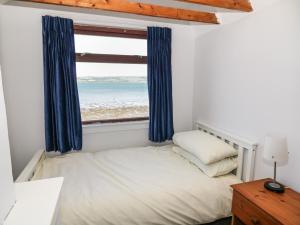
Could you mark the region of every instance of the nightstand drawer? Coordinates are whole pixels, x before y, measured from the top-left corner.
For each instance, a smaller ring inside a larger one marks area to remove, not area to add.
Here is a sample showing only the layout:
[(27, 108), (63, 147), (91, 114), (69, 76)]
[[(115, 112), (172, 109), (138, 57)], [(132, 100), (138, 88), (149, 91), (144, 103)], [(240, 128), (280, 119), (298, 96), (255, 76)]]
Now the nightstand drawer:
[(274, 219), (268, 214), (259, 208), (254, 204), (237, 192), (235, 190), (233, 196), (232, 212), (235, 216), (239, 218), (244, 224), (249, 225), (279, 225), (282, 223), (280, 223)]

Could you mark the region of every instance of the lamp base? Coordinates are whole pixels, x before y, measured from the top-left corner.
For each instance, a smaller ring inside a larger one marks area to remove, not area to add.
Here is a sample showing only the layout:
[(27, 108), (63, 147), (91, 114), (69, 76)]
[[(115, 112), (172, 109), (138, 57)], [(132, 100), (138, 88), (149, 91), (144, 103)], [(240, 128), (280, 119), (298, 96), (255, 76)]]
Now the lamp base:
[(285, 191), (284, 186), (274, 181), (267, 181), (264, 183), (264, 187), (269, 190), (275, 192), (279, 193), (283, 193)]

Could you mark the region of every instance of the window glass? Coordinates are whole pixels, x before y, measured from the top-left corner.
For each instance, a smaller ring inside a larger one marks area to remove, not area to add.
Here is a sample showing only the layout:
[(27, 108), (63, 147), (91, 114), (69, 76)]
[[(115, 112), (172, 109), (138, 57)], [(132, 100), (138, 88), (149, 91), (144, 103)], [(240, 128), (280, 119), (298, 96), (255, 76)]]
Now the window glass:
[(83, 121), (100, 120), (112, 120), (116, 119), (148, 117), (148, 100), (147, 77), (147, 65), (131, 64), (94, 63), (85, 63), (77, 62), (77, 77), (82, 119)]
[(83, 35), (79, 35), (75, 35), (76, 51), (78, 53), (84, 53), (105, 54), (128, 55), (138, 55), (147, 56), (147, 40), (143, 39), (126, 38), (112, 37), (101, 36)]

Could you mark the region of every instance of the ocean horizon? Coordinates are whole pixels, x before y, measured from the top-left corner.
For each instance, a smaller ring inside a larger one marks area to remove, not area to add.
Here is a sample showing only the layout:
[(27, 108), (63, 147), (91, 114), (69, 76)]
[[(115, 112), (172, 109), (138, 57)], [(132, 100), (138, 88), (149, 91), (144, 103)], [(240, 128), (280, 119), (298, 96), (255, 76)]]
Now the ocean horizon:
[(82, 109), (101, 108), (114, 108), (140, 106), (149, 106), (148, 96), (147, 77), (143, 76), (138, 76), (132, 77), (128, 76), (112, 77), (99, 77), (90, 76), (86, 77), (77, 77), (78, 89), (79, 93), (80, 105)]

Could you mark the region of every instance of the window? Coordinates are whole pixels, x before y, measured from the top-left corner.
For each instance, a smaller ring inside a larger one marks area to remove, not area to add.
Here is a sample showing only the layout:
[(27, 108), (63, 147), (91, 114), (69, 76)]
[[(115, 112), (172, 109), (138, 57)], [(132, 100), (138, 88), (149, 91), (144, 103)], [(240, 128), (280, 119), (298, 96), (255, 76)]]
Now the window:
[(98, 27), (75, 25), (74, 29), (75, 33), (76, 60), (78, 89), (79, 93), (82, 120), (84, 124), (128, 121), (147, 120), (149, 113), (148, 99), (147, 78), (147, 35), (146, 31), (114, 28)]

